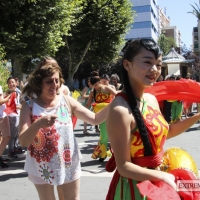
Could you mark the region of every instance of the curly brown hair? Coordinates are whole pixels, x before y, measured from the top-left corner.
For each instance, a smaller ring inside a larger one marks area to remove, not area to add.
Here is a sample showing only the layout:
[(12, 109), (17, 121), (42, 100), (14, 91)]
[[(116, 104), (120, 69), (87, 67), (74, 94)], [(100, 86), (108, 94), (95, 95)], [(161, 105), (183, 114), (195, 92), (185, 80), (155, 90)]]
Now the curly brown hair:
[(39, 64), (37, 68), (30, 74), (27, 85), (23, 88), (22, 93), (27, 93), (28, 96), (32, 96), (33, 92), (34, 93), (38, 96), (42, 93), (41, 84), (42, 86), (42, 80), (47, 77), (50, 76), (51, 76), (56, 72), (60, 73), (59, 74), (60, 83), (60, 87), (64, 82), (63, 75), (62, 76), (62, 71), (57, 62), (51, 62), (51, 64), (48, 60), (46, 63), (46, 65), (43, 61), (44, 65)]

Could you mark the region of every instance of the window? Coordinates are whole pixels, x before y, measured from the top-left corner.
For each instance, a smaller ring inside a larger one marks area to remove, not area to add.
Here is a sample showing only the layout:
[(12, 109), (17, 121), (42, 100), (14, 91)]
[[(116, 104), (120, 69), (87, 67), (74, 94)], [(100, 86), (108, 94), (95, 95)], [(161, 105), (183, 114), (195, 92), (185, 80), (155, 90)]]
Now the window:
[(194, 27), (193, 30), (194, 32), (198, 32), (198, 27)]
[(151, 6), (149, 5), (145, 6), (138, 6), (131, 8), (138, 13), (146, 12), (150, 12), (151, 10)]
[(197, 49), (198, 49), (198, 44), (194, 44), (194, 48)]
[(155, 0), (153, 0), (154, 5), (157, 6), (155, 2)]
[(151, 28), (152, 24), (151, 21), (148, 21), (144, 22), (135, 22), (133, 25), (133, 29), (144, 28)]

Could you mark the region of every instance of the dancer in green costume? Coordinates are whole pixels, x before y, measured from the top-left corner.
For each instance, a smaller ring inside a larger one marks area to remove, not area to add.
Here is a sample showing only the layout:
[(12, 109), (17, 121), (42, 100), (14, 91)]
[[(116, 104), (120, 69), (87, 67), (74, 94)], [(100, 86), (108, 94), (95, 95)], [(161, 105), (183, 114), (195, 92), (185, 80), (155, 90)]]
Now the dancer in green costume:
[[(90, 78), (87, 78), (85, 87), (84, 88), (82, 92), (82, 99), (86, 99), (85, 100), (82, 104), (84, 106), (88, 105), (87, 104), (87, 100), (88, 102), (89, 95), (92, 89), (92, 86), (90, 82)], [(84, 127), (83, 134), (88, 134), (87, 127), (87, 122), (84, 122)], [(88, 108), (91, 109), (91, 108), (92, 107)]]
[(173, 100), (171, 109), (172, 114), (171, 117), (172, 115), (171, 120), (171, 124), (181, 120), (182, 113), (183, 107), (182, 101), (174, 101)]
[[(91, 73), (94, 75), (90, 78), (90, 83), (93, 85), (94, 89), (90, 93), (86, 107), (88, 107), (91, 105), (92, 105), (95, 113), (99, 112), (101, 110), (111, 102), (114, 95), (115, 96), (116, 95), (116, 91), (112, 87), (105, 85), (101, 84), (100, 79), (98, 72), (95, 71)], [(94, 151), (92, 155), (92, 158), (95, 159), (99, 158), (99, 162), (103, 162), (107, 156), (108, 136), (107, 137), (106, 123), (104, 122), (99, 125), (100, 127), (100, 139), (97, 146)], [(91, 102), (95, 101), (94, 102), (94, 103)]]

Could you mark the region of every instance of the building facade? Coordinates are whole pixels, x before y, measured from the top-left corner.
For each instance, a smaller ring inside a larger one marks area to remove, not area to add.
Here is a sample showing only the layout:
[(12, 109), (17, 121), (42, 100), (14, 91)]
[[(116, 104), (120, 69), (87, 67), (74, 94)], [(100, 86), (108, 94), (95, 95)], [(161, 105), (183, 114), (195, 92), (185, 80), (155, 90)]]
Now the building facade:
[(157, 4), (157, 0), (131, 0), (131, 1), (133, 5), (132, 9), (135, 11), (136, 11), (136, 16), (134, 20), (132, 27), (127, 34), (126, 37), (127, 40), (132, 39), (145, 38), (149, 38), (155, 40), (153, 41), (157, 41), (158, 39), (159, 34), (158, 29), (158, 19)]
[(170, 37), (174, 38), (175, 44), (176, 42), (177, 47), (181, 47), (181, 34), (177, 27), (175, 26), (170, 26), (168, 27), (163, 27), (161, 31), (162, 31), (162, 32), (166, 37)]
[(193, 27), (192, 36), (193, 34), (192, 40), (193, 38), (192, 46), (193, 52), (197, 55), (199, 55), (200, 49), (200, 38), (199, 40), (200, 36), (200, 22), (198, 21), (197, 27)]
[(166, 10), (165, 8), (164, 12), (162, 8), (158, 6), (157, 8), (158, 14), (158, 30), (159, 36), (162, 32), (162, 29), (165, 27), (169, 27), (170, 25), (170, 21), (169, 17), (166, 16)]

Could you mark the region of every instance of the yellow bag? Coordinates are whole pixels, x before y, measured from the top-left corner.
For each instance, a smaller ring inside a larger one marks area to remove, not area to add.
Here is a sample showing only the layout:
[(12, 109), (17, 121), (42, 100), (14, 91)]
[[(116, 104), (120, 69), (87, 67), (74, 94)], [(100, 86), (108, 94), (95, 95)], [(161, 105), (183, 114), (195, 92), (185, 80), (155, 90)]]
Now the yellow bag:
[(103, 102), (101, 103), (94, 103), (92, 104), (94, 112), (96, 113), (100, 111), (108, 105), (110, 103)]
[(74, 92), (71, 92), (73, 98), (77, 100), (80, 95), (80, 93), (78, 91), (74, 90)]

